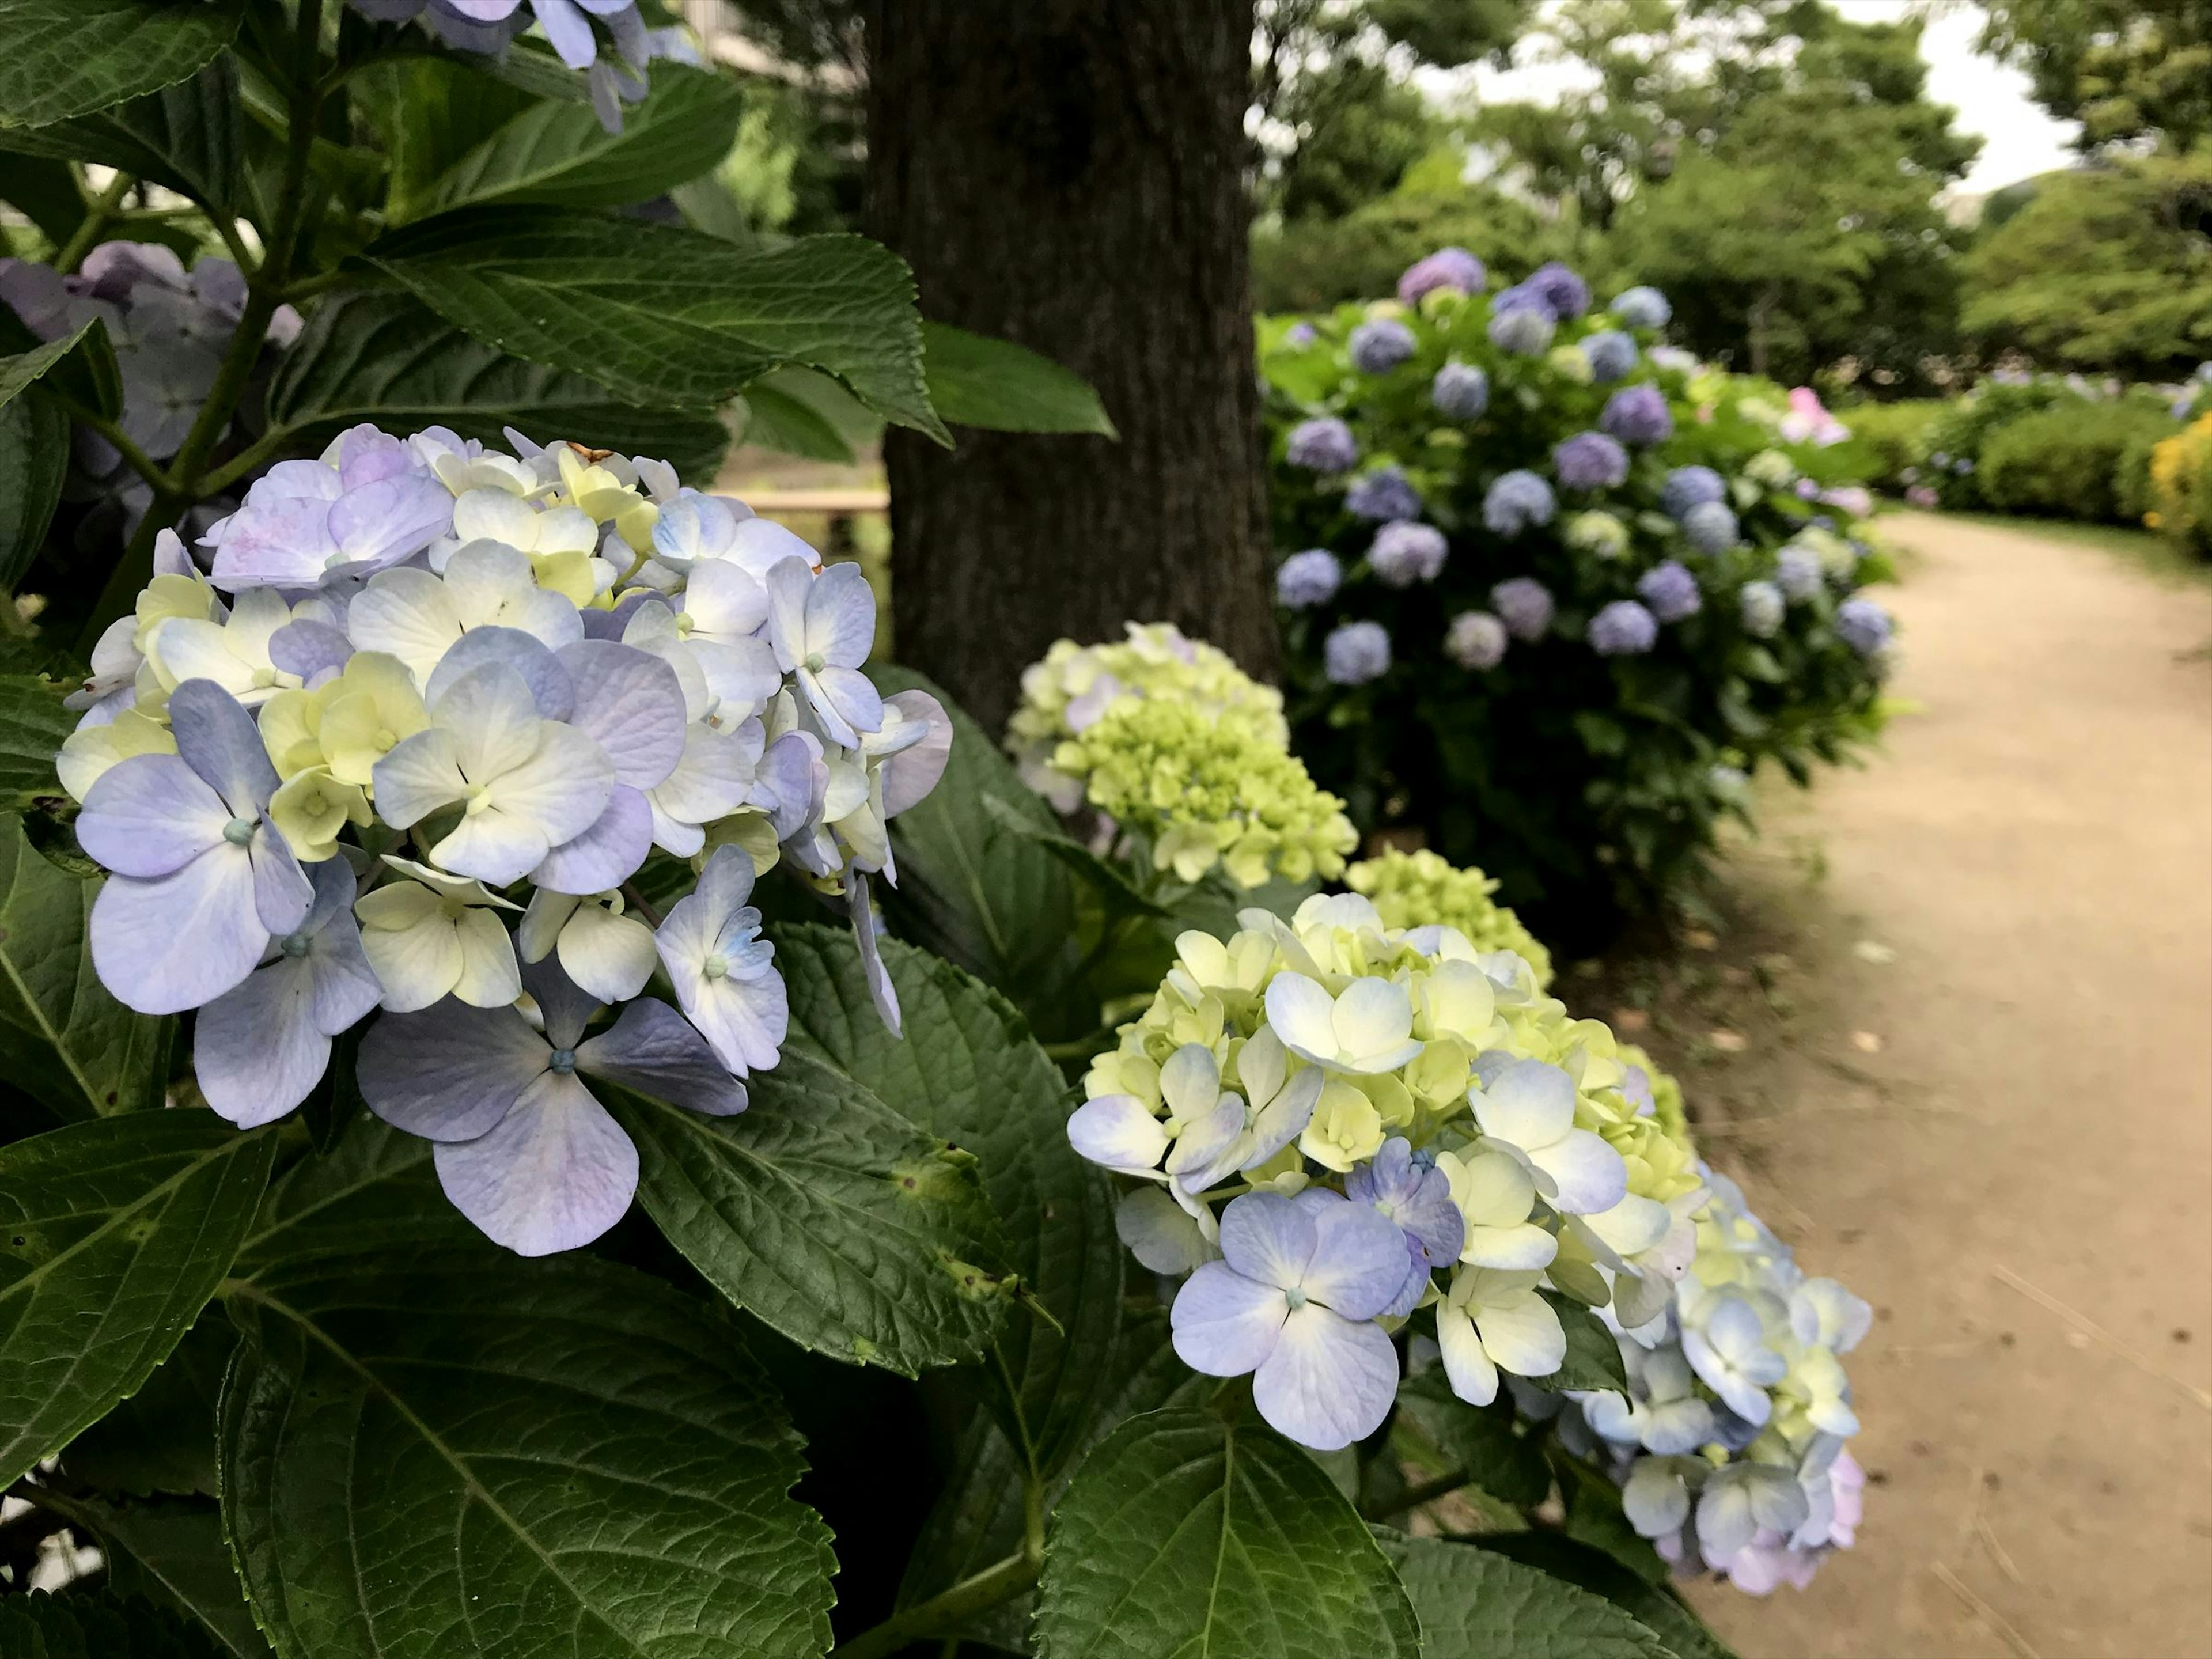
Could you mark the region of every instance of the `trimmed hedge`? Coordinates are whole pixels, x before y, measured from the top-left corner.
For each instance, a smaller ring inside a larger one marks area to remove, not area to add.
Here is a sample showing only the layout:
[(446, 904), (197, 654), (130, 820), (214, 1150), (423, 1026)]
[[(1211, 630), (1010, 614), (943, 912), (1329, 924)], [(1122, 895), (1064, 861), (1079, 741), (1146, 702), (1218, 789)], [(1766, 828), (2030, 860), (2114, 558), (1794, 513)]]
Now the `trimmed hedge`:
[(1976, 476), (1988, 505), (2001, 512), (2116, 522), (2139, 522), (2148, 490), (2148, 467), (2152, 447), (2179, 428), (2166, 411), (2137, 403), (2075, 400), (2016, 418), (1992, 429), (1980, 453)]

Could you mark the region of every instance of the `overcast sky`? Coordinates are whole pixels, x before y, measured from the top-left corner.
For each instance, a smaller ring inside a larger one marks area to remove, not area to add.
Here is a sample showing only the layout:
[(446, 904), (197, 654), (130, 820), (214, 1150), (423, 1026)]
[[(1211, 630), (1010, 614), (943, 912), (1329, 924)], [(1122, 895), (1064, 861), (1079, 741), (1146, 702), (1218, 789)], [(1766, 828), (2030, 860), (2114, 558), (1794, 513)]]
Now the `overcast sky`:
[[(1948, 9), (1929, 23), (1923, 38), (1923, 55), (1930, 65), (1929, 95), (1958, 109), (1960, 128), (1985, 139), (1977, 163), (1959, 187), (1966, 193), (1983, 194), (2021, 179), (2068, 165), (2073, 158), (2069, 145), (2075, 124), (2055, 121), (2028, 99), (2026, 76), (1976, 54), (1972, 46), (1983, 21), (1979, 6), (1962, 4)], [(1540, 64), (1501, 73), (1482, 67), (1471, 72), (1475, 88), (1484, 100), (1547, 99), (1578, 78), (1565, 65)], [(1912, 9), (1912, 0), (1830, 0), (1842, 14), (1859, 21), (1899, 18)]]

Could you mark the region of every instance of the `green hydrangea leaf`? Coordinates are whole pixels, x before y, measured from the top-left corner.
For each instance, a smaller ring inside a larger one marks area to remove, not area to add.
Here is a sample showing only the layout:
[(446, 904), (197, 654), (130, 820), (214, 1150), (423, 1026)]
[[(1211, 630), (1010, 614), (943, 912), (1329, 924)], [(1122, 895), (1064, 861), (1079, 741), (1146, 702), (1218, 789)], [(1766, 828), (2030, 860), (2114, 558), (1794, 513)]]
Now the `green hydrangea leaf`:
[(816, 1659), (828, 1647), (830, 1558), (827, 1528), (788, 1493), (805, 1469), (799, 1442), (770, 1384), (711, 1310), (645, 1276), (580, 1255), (523, 1262), (483, 1246), (446, 1254), (314, 1258), (269, 1269), (229, 1300), (246, 1334), (222, 1396), (222, 1519), (261, 1625), (282, 1659), (538, 1659), (556, 1652), (567, 1659)]
[(228, 57), (220, 57), (177, 83), (99, 112), (39, 127), (0, 127), (0, 151), (108, 165), (227, 212), (240, 209), (243, 108), (235, 66)]
[(595, 1085), (639, 1147), (639, 1200), (665, 1236), (724, 1295), (805, 1348), (908, 1374), (975, 1358), (998, 1329), (1013, 1287), (1005, 1246), (971, 1154), (957, 1151), (901, 1115), (852, 1078), (807, 1054), (787, 1050), (775, 1070), (750, 1078), (750, 1109), (735, 1117), (711, 1118), (603, 1084)]
[(68, 417), (58, 407), (38, 400), (21, 398), (0, 407), (0, 587), (11, 591), (19, 586), (43, 547), (67, 474), (71, 438)]
[[(161, 1104), (175, 1021), (128, 1010), (98, 982), (85, 942), (88, 915), (100, 881), (64, 872), (32, 848), (18, 816), (0, 814), (0, 1113), (8, 1113), (10, 1093), (30, 1097), (43, 1117), (64, 1121), (136, 1112)], [(0, 777), (15, 761), (9, 738), (26, 729), (5, 714), (18, 682), (0, 683)], [(42, 690), (33, 694), (59, 702)]]
[(1010, 342), (977, 335), (940, 323), (923, 324), (924, 364), (931, 400), (946, 422), (987, 430), (1038, 434), (1091, 434), (1112, 439), (1119, 436), (1095, 389), (1081, 377), (1046, 357)]
[(1534, 1529), (1526, 1532), (1496, 1534), (1481, 1539), (1481, 1547), (1607, 1598), (1648, 1628), (1680, 1659), (1736, 1659), (1734, 1654), (1669, 1588), (1650, 1583), (1604, 1553), (1551, 1530)]
[(1495, 1655), (1544, 1656), (1544, 1659), (1680, 1659), (1654, 1632), (1613, 1602), (1538, 1569), (1469, 1545), (1406, 1536), (1377, 1528), (1378, 1537), (1419, 1618), (1423, 1659), (1490, 1659)]
[(220, 1651), (206, 1633), (142, 1596), (124, 1596), (105, 1589), (52, 1595), (40, 1592), (0, 1600), (0, 1652), (11, 1659), (220, 1659)]
[(1170, 1409), (1131, 1419), (1091, 1452), (1052, 1517), (1034, 1633), (1041, 1659), (1155, 1659), (1170, 1655), (1226, 1659), (1413, 1659), (1423, 1651), (1413, 1607), (1387, 1560), (1352, 1506), (1309, 1455), (1254, 1422), (1231, 1423), (1209, 1412)]
[(101, 109), (191, 76), (228, 45), (240, 26), (240, 0), (0, 0), (0, 39), (8, 44), (0, 59), (0, 126), (35, 126)]
[(830, 374), (884, 418), (950, 441), (925, 390), (912, 278), (903, 262), (879, 245), (851, 234), (806, 237), (765, 255), (733, 256), (728, 243), (687, 228), (582, 217), (561, 209), (519, 205), (478, 207), (426, 220), (379, 240), (364, 256), (450, 321), (503, 351), (587, 376), (636, 404), (715, 404), (773, 368), (797, 364)]
[(428, 188), (414, 216), (490, 202), (542, 204), (578, 209), (615, 207), (651, 199), (717, 167), (732, 149), (744, 111), (746, 96), (736, 82), (709, 71), (663, 61), (653, 68), (651, 93), (642, 102), (626, 110), (620, 132), (605, 131), (590, 105), (550, 101), (534, 104), (459, 159)]
[(222, 1533), (218, 1507), (213, 1497), (125, 1501), (77, 1494), (65, 1498), (52, 1495), (45, 1500), (97, 1540), (106, 1553), (108, 1582), (118, 1594), (143, 1597), (173, 1611), (213, 1638), (219, 1651), (233, 1659), (270, 1659), (271, 1650), (255, 1623)]
[(58, 1450), (141, 1385), (193, 1323), (228, 1269), (268, 1177), (275, 1137), (240, 1133), (207, 1111), (143, 1112), (70, 1126), (0, 1148), (0, 1486), (13, 1480)]
[(504, 449), (503, 428), (511, 425), (541, 443), (567, 438), (592, 447), (665, 459), (695, 483), (711, 480), (729, 443), (729, 432), (713, 410), (635, 405), (580, 375), (498, 352), (404, 292), (374, 291), (337, 295), (322, 302), (277, 371), (270, 394), (270, 416), (301, 451), (313, 451), (340, 431), (364, 421), (401, 431), (437, 423)]

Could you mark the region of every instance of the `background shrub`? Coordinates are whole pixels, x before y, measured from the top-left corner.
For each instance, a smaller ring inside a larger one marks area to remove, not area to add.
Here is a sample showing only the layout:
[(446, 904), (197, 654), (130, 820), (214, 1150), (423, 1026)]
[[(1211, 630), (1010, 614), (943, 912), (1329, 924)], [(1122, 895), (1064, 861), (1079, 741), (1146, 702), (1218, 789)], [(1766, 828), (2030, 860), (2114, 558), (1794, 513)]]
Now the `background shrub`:
[(2178, 545), (2200, 557), (2212, 558), (2212, 411), (2197, 418), (2186, 429), (2160, 442), (2154, 449), (2149, 472), (2149, 490), (2153, 504), (2145, 521)]
[(2000, 511), (2101, 521), (2122, 521), (2139, 517), (2141, 507), (2130, 513), (2125, 503), (2144, 498), (2151, 447), (2179, 428), (2163, 409), (2131, 402), (2093, 403), (2075, 399), (2009, 422), (1992, 430), (1979, 455), (1977, 477), (1988, 503)]
[(1851, 446), (1863, 458), (1869, 484), (1887, 490), (1899, 490), (1917, 481), (1917, 472), (1927, 461), (1930, 430), (1951, 406), (1942, 399), (1911, 399), (1857, 405), (1842, 412), (1841, 417), (1851, 430)]

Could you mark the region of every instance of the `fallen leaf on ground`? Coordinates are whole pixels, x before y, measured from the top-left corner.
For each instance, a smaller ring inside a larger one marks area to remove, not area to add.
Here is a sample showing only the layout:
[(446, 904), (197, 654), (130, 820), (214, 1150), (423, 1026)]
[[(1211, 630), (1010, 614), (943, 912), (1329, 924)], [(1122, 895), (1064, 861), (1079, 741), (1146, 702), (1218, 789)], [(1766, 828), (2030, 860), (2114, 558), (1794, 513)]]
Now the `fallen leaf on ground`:
[(1895, 949), (1876, 940), (1861, 939), (1854, 945), (1854, 954), (1863, 960), (1876, 965), (1886, 965), (1896, 960)]
[(1854, 1047), (1863, 1053), (1875, 1054), (1881, 1052), (1885, 1045), (1884, 1038), (1877, 1033), (1863, 1030), (1852, 1032), (1850, 1040)]
[(1748, 1046), (1747, 1038), (1740, 1033), (1727, 1029), (1716, 1029), (1707, 1034), (1706, 1041), (1714, 1049), (1726, 1053), (1742, 1053)]

